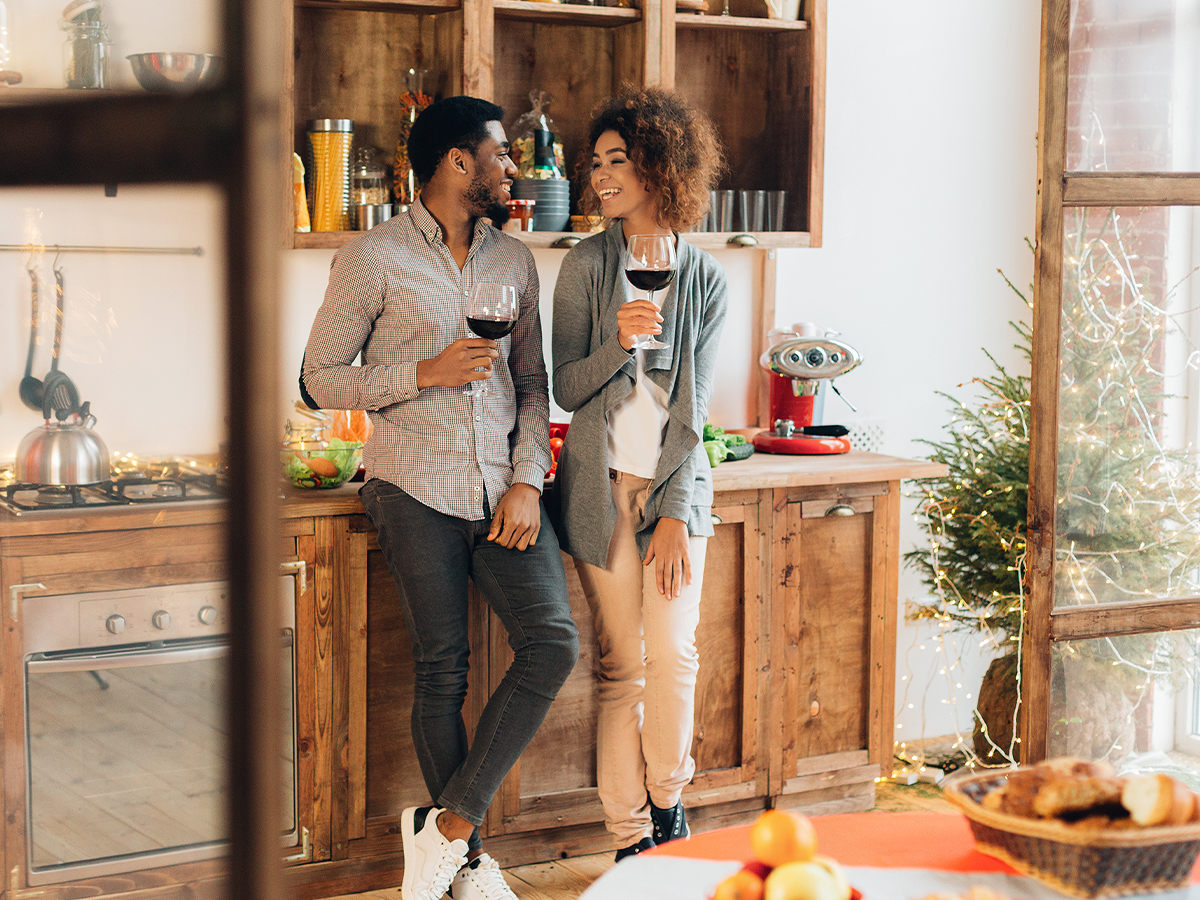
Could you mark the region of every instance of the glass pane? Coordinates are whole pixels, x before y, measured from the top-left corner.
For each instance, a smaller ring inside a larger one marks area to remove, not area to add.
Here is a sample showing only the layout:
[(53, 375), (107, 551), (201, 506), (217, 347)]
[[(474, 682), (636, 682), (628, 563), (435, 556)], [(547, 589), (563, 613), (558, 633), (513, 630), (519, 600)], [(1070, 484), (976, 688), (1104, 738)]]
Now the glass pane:
[(1122, 773), (1164, 771), (1188, 783), (1193, 789), (1200, 788), (1200, 695), (1197, 691), (1200, 632), (1192, 630), (1053, 644), (1048, 755), (1110, 760)]
[(1196, 472), (1197, 414), (1197, 303), (1200, 299), (1200, 282), (1193, 273), (1197, 263), (1198, 211), (1193, 208), (1072, 209), (1066, 210), (1059, 414), (1055, 603), (1057, 607), (1196, 594), (1200, 549), (1200, 477)]
[(1200, 60), (1200, 5), (1194, 0), (1072, 0), (1071, 6), (1066, 169), (1077, 171), (1200, 171), (1200, 148), (1197, 143), (1197, 67)]
[[(100, 187), (0, 189), (0, 317), (10, 324), (0, 362), (0, 533), (5, 625), (13, 624), (21, 658), (6, 670), (10, 686), (22, 683), (28, 733), (21, 734), (22, 715), (6, 719), (11, 746), (22, 748), (11, 783), (26, 786), (11, 801), (29, 814), (10, 863), (17, 888), (80, 882), (154, 868), (183, 880), (224, 869), (227, 844), (229, 594), (226, 568), (227, 472), (226, 344), (225, 197), (215, 186), (119, 186), (113, 198)], [(280, 578), (282, 703), (279, 765), (282, 773), (281, 848), (293, 854), (302, 842), (295, 697), (297, 570)], [(18, 582), (16, 616), (7, 611), (10, 591)], [(170, 869), (171, 864), (203, 862), (204, 870)], [(268, 473), (283, 485), (280, 467)]]

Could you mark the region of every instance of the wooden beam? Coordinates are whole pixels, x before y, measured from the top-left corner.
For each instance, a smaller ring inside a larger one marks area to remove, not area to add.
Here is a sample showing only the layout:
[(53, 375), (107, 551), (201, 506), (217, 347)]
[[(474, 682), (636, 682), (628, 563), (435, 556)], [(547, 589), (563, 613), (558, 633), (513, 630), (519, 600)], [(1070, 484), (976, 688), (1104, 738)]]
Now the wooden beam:
[(1021, 699), (1026, 711), (1021, 723), (1021, 757), (1026, 763), (1040, 759), (1046, 755), (1050, 693), (1050, 614), (1053, 606), (1056, 515), (1059, 343), (1062, 294), (1063, 220), (1062, 180), (1066, 137), (1069, 19), (1070, 0), (1044, 0), (1042, 17), (1037, 214), (1033, 324), (1033, 354), (1031, 368), (1031, 422), (1026, 570), (1026, 613), (1023, 628)]
[(1058, 609), (1052, 613), (1050, 627), (1052, 641), (1093, 639), (1107, 636), (1149, 633), (1200, 628), (1200, 598), (1187, 597), (1125, 602)]
[(821, 247), (822, 241), (823, 194), (826, 66), (826, 36), (827, 0), (811, 0), (809, 22), (811, 41), (811, 95), (810, 106), (812, 119), (810, 133), (808, 200), (808, 211), (807, 226), (810, 237), (809, 247)]
[(1200, 205), (1200, 175), (1193, 173), (1070, 173), (1063, 176), (1062, 203), (1068, 206), (1135, 207), (1181, 205)]

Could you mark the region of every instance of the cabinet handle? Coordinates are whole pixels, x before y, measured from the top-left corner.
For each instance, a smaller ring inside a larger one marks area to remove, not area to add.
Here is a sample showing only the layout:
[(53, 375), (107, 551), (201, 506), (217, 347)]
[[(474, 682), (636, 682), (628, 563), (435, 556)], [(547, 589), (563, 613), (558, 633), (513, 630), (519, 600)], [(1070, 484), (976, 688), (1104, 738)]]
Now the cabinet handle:
[(15, 620), (18, 615), (19, 600), (22, 593), (26, 591), (39, 590), (46, 590), (45, 586), (40, 583), (29, 583), (10, 586), (11, 610), (11, 618)]
[(826, 510), (825, 516), (854, 516), (856, 512), (853, 507), (847, 504), (837, 504)]
[(576, 245), (582, 240), (581, 236), (572, 234), (561, 237), (550, 244), (551, 248), (564, 249), (568, 249)]
[(310, 840), (310, 835), (308, 827), (302, 827), (301, 831), (302, 835), (301, 849), (299, 853), (283, 857), (283, 862), (292, 862), (309, 861), (312, 857), (312, 850)]
[(281, 564), (281, 570), (283, 573), (294, 572), (298, 575), (299, 585), (299, 592), (302, 596), (307, 591), (306, 574), (306, 560), (299, 560), (297, 561), (286, 562)]
[(711, 513), (711, 519), (713, 524), (718, 525), (724, 523), (721, 517), (715, 513)]
[(755, 246), (760, 242), (753, 235), (744, 233), (734, 235), (728, 239), (727, 243), (732, 246), (749, 247)]
[(820, 710), (820, 705), (818, 701), (815, 700), (810, 703), (810, 716), (815, 718), (819, 714)]

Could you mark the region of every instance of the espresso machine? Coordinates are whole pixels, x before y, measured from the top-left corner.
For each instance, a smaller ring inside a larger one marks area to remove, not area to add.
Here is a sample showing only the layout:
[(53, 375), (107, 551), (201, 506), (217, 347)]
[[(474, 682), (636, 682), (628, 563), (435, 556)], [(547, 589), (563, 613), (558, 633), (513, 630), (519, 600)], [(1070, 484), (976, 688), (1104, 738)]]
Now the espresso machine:
[(827, 381), (833, 389), (833, 379), (854, 369), (863, 360), (857, 350), (834, 337), (812, 333), (802, 334), (794, 332), (782, 332), (760, 358), (760, 365), (770, 373), (770, 419), (773, 429), (755, 435), (752, 441), (756, 450), (761, 452), (789, 454), (833, 454), (847, 452), (851, 449), (845, 426), (815, 424), (814, 413), (821, 387)]

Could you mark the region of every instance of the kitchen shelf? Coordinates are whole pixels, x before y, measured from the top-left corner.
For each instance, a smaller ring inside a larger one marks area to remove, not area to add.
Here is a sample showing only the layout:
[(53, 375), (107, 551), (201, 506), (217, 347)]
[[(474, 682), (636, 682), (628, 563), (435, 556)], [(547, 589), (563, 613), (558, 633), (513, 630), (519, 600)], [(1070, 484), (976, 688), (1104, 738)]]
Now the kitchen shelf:
[(294, 0), (294, 6), (301, 7), (334, 10), (364, 11), (371, 12), (432, 14), (457, 10), (461, 8), (461, 0)]
[[(811, 235), (806, 232), (691, 232), (684, 235), (689, 244), (708, 251), (746, 248), (753, 249), (807, 248), (811, 245)], [(363, 233), (358, 231), (341, 231), (337, 232), (296, 232), (294, 236), (294, 249), (336, 249)], [(563, 249), (552, 246), (559, 240), (569, 237), (585, 238), (590, 235), (568, 232), (506, 232), (520, 240), (532, 249)], [(748, 234), (756, 242), (752, 244), (729, 243), (733, 237)]]
[(105, 89), (98, 90), (92, 89), (41, 88), (13, 86), (0, 86), (0, 106), (14, 106), (73, 101), (86, 98), (91, 99), (120, 96), (144, 96), (149, 93), (140, 89), (127, 90)]
[(765, 32), (783, 32), (808, 30), (808, 23), (803, 20), (789, 20), (766, 18), (729, 16), (705, 14), (680, 13), (677, 9), (675, 20), (676, 28), (746, 30)]
[(534, 0), (494, 0), (493, 6), (495, 18), (549, 24), (570, 24), (615, 27), (639, 21), (643, 18), (639, 9), (618, 7), (601, 7), (588, 5), (541, 2)]

